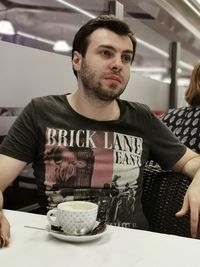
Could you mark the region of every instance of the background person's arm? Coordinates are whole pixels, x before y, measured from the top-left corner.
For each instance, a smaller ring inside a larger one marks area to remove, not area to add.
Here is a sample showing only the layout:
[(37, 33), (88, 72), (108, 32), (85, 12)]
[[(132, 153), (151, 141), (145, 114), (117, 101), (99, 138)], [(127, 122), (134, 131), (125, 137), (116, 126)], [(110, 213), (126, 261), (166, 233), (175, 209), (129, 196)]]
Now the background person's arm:
[(190, 213), (191, 233), (192, 237), (198, 237), (199, 233), (198, 225), (199, 227), (200, 209), (200, 156), (196, 153), (189, 149), (187, 149), (186, 152), (182, 158), (174, 165), (173, 170), (177, 172), (181, 172), (186, 175), (192, 179), (192, 181), (185, 195), (182, 207), (176, 214), (176, 216), (180, 217), (185, 215), (186, 213), (190, 211)]
[(3, 245), (7, 246), (9, 244), (10, 236), (10, 226), (8, 221), (4, 215), (3, 212), (3, 196), (2, 192), (6, 189), (8, 185), (12, 183), (13, 181), (19, 174), (26, 165), (28, 163), (0, 154), (0, 236), (5, 240), (5, 244)]

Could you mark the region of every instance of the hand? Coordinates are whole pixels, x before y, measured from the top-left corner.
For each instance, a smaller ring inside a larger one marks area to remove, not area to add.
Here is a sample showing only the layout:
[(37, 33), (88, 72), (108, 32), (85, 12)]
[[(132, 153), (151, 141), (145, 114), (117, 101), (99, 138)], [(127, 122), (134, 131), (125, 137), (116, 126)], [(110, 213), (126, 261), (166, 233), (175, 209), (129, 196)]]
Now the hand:
[(4, 215), (2, 211), (0, 211), (0, 247), (8, 246), (8, 245), (10, 241), (10, 225), (8, 221)]
[(200, 208), (200, 179), (195, 178), (189, 186), (184, 198), (183, 204), (181, 210), (176, 213), (177, 218), (178, 217), (181, 217), (185, 215), (189, 210), (190, 212), (190, 220), (191, 230), (191, 234), (193, 238), (199, 238), (200, 236), (199, 226)]

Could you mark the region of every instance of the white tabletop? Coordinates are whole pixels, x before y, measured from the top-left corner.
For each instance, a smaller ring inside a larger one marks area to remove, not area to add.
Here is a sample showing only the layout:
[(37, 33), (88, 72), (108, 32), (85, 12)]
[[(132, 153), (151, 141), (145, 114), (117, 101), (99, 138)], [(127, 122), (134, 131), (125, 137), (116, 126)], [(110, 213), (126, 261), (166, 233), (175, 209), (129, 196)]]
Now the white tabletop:
[(8, 267), (55, 267), (59, 266), (76, 267), (142, 267), (200, 267), (200, 261), (199, 255), (200, 251), (200, 240), (185, 238), (169, 235), (160, 234), (144, 231), (128, 229), (118, 227), (108, 226), (105, 234), (100, 239), (85, 243), (71, 243), (59, 240), (50, 235), (47, 231), (43, 230), (32, 229), (24, 227), (26, 225), (44, 228), (47, 224), (46, 216), (14, 211), (6, 210), (4, 211), (11, 224), (11, 230), (12, 238), (9, 248), (0, 249), (0, 265)]

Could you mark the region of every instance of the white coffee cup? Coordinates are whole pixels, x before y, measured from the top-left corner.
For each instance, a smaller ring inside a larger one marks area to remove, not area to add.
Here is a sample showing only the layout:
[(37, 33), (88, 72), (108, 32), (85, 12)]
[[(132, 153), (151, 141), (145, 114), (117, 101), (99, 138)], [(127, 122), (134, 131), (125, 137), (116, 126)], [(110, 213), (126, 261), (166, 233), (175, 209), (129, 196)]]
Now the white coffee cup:
[(86, 201), (67, 201), (69, 202), (65, 202), (58, 204), (57, 208), (52, 210), (48, 211), (47, 216), (47, 218), (50, 224), (54, 226), (61, 227), (61, 228), (65, 234), (70, 235), (79, 235), (87, 233), (91, 231), (94, 227), (96, 222), (98, 209), (98, 205), (94, 203)]

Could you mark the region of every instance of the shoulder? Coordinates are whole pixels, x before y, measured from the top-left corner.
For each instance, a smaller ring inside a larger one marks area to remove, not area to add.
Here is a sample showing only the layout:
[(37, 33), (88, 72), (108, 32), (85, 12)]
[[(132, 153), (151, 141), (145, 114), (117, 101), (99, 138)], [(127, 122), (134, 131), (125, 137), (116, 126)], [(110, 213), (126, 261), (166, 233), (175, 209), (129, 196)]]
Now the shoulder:
[(32, 99), (31, 102), (35, 104), (43, 104), (47, 103), (47, 104), (56, 102), (63, 101), (65, 97), (65, 95), (46, 95), (48, 96), (37, 97)]
[(125, 100), (120, 100), (121, 105), (124, 106), (124, 107), (126, 110), (127, 111), (135, 113), (138, 116), (146, 116), (150, 118), (150, 117), (154, 116), (152, 112), (149, 107), (145, 104), (144, 104), (137, 102), (133, 102)]
[(122, 105), (126, 106), (134, 110), (139, 111), (150, 112), (150, 108), (145, 104), (137, 102), (128, 101), (126, 100), (120, 100), (122, 99), (118, 100), (121, 104)]
[(32, 99), (28, 106), (38, 111), (38, 113), (41, 109), (41, 111), (45, 109), (46, 110), (47, 108), (50, 109), (54, 110), (60, 107), (65, 105), (66, 103), (66, 96), (64, 95), (50, 95), (46, 96), (38, 97)]

